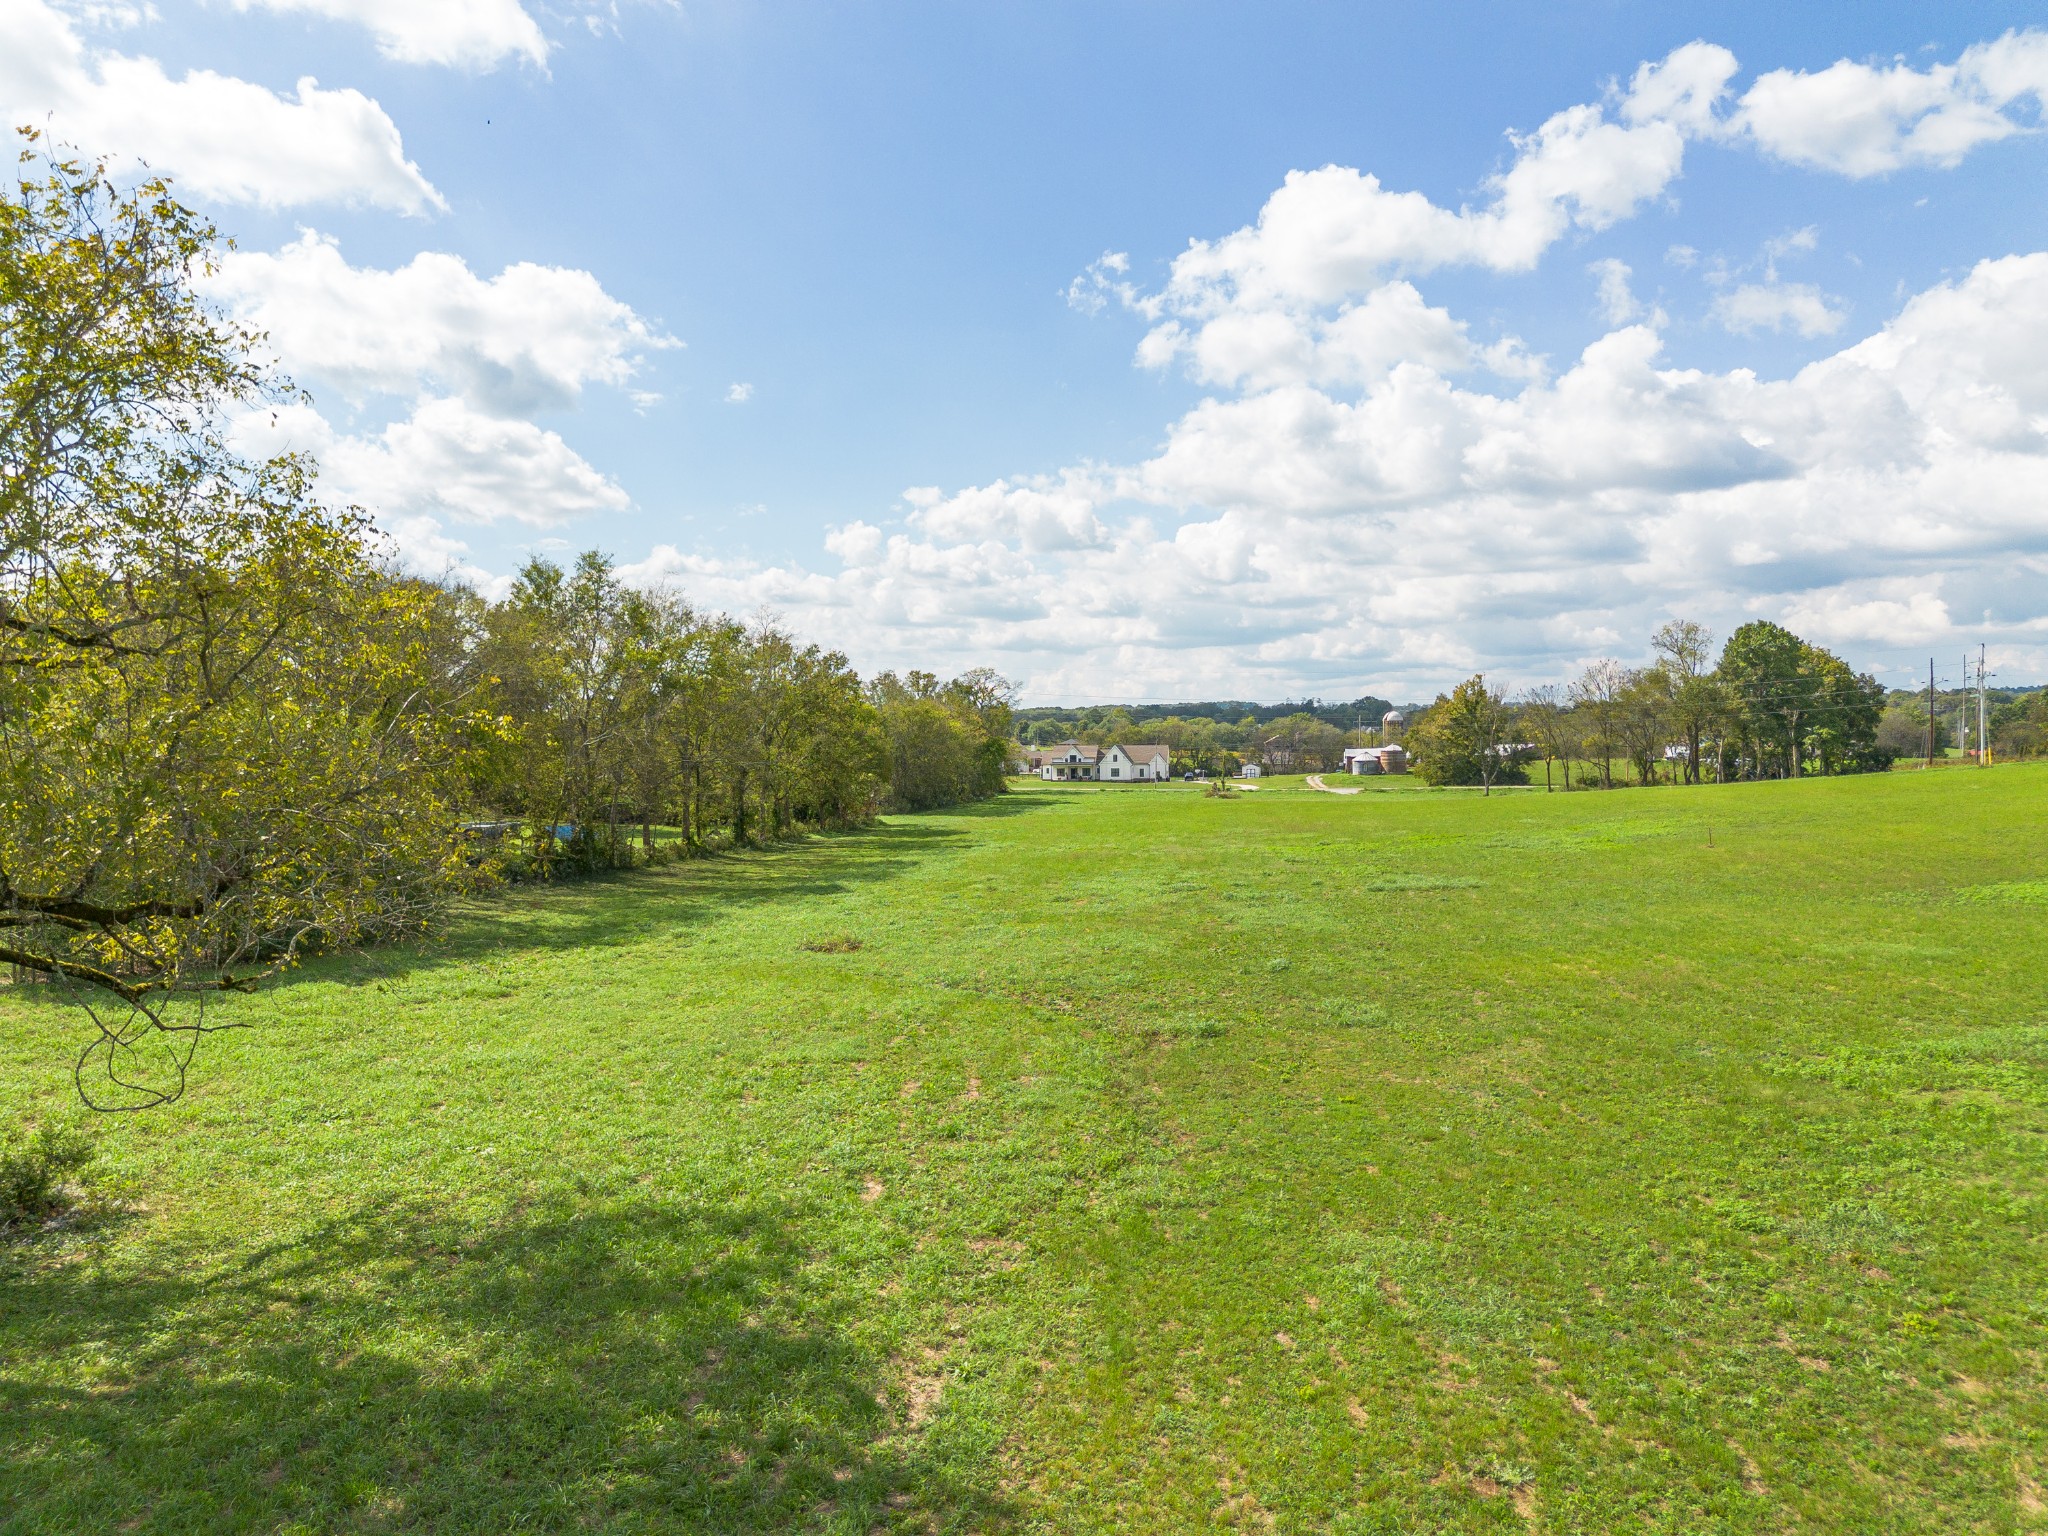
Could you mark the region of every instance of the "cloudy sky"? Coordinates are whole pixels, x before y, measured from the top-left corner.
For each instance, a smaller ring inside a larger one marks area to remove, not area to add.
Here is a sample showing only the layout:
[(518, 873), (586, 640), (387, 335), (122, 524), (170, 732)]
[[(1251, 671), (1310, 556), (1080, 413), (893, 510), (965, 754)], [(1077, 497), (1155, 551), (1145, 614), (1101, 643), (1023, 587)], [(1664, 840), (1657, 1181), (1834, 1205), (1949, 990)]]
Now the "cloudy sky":
[(125, 165), (148, 160), (238, 239), (216, 297), (258, 326), (315, 402), (250, 435), (318, 452), (329, 494), (371, 507), (416, 568), (500, 586), (527, 558), (604, 547), (632, 574), (745, 615), (766, 609), (869, 666), (1002, 667), (1033, 701), (1418, 693), (1478, 668), (1511, 685), (1561, 676), (1595, 655), (1637, 658), (1662, 620), (1777, 618), (1897, 684), (1984, 641), (2004, 679), (2048, 678), (2048, 22), (2040, 6), (1186, 3), (836, 6), (497, 0), (0, 0), (0, 108)]

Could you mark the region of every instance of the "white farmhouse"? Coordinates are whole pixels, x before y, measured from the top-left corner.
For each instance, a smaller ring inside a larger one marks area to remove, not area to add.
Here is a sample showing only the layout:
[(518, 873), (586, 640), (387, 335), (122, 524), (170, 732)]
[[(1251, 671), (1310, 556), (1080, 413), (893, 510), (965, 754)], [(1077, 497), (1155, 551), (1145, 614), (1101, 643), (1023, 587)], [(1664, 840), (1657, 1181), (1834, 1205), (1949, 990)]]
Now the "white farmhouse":
[(1069, 741), (1041, 754), (1038, 770), (1041, 779), (1053, 781), (1091, 780), (1097, 777), (1096, 769), (1102, 750), (1096, 746)]
[(1168, 749), (1162, 745), (1113, 745), (1101, 756), (1096, 776), (1098, 780), (1118, 782), (1145, 782), (1165, 780), (1170, 776)]

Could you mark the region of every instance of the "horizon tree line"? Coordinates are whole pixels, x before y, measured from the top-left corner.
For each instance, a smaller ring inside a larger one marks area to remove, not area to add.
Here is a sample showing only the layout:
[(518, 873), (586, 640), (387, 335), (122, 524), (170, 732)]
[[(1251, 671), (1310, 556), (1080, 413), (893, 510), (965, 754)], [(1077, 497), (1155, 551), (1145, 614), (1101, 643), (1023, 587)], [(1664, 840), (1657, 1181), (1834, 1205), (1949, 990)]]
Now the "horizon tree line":
[(1635, 668), (1607, 658), (1593, 660), (1570, 683), (1539, 685), (1512, 699), (1478, 673), (1424, 710), (1408, 731), (1417, 771), (1432, 783), (1481, 785), (1526, 782), (1528, 762), (1561, 763), (1565, 789), (1572, 789), (1574, 764), (1585, 764), (1590, 781), (1577, 787), (1613, 788), (1623, 781), (1645, 786), (1662, 780), (1694, 784), (1883, 770), (1900, 754), (1880, 741), (1888, 693), (1872, 676), (1856, 673), (1841, 658), (1770, 621), (1751, 621), (1731, 634), (1715, 659), (1712, 632), (1690, 620), (1673, 620), (1654, 633), (1651, 663)]

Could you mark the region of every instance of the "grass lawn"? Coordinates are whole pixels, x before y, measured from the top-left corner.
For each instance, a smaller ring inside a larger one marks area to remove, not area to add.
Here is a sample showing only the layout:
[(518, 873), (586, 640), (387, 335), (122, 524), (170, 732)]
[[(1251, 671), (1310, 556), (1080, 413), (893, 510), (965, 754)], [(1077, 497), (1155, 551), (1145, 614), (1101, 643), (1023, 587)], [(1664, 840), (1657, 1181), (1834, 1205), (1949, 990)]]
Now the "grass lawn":
[[(896, 819), (871, 832), (558, 890), (517, 889), (467, 915), (446, 945), (323, 965), (237, 1009), (252, 1028), (207, 1041), (185, 1101), (97, 1127), (125, 1212), (0, 1248), (0, 1531), (635, 1531), (2011, 1532), (2048, 1525), (2048, 768), (1613, 794), (1311, 793), (1284, 779), (1242, 796), (1035, 786), (970, 813)], [(66, 1113), (78, 1020), (29, 987), (0, 992), (0, 1115)]]

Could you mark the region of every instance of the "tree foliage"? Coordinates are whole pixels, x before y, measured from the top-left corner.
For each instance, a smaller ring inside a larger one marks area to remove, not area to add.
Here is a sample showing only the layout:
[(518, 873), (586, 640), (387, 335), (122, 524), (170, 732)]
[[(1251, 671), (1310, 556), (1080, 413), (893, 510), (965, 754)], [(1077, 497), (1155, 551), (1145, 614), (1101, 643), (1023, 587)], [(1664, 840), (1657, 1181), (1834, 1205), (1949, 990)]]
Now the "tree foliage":
[(636, 590), (619, 581), (608, 558), (592, 550), (566, 571), (541, 558), (528, 563), (503, 601), (476, 606), (465, 621), (477, 631), (472, 645), (508, 732), (474, 787), (477, 806), (513, 821), (537, 870), (621, 868), (656, 852), (658, 824), (677, 828), (681, 852), (766, 841), (803, 829), (845, 827), (870, 817), (882, 792), (887, 757), (880, 719), (842, 655), (798, 642), (772, 623), (747, 627), (724, 616), (699, 614), (673, 593)]
[(1727, 694), (1738, 771), (1749, 777), (1777, 776), (1797, 777), (1811, 765), (1826, 774), (1889, 765), (1876, 743), (1885, 692), (1872, 678), (1855, 674), (1842, 659), (1769, 621), (1756, 621), (1737, 628), (1724, 646), (1717, 674)]
[(976, 669), (943, 684), (931, 673), (913, 670), (899, 678), (893, 671), (880, 674), (869, 687), (869, 696), (880, 714), (888, 739), (890, 804), (901, 810), (923, 810), (983, 798), (1003, 792), (1015, 693), (1008, 681), (986, 668)]
[[(1595, 765), (1599, 787), (1682, 778), (1688, 782), (1859, 772), (1889, 767), (1909, 733), (1924, 729), (1925, 715), (1909, 702), (1886, 711), (1884, 690), (1872, 677), (1856, 674), (1842, 659), (1775, 624), (1759, 621), (1738, 628), (1713, 660), (1713, 636), (1700, 625), (1679, 619), (1661, 627), (1651, 639), (1653, 662), (1637, 669), (1604, 657), (1587, 665), (1567, 689), (1549, 684), (1524, 695), (1524, 726), (1548, 760), (1564, 763), (1568, 790), (1574, 759)], [(1616, 776), (1617, 759), (1633, 773)]]
[(1476, 674), (1436, 700), (1409, 731), (1409, 745), (1415, 757), (1415, 772), (1434, 785), (1479, 785), (1488, 794), (1496, 783), (1524, 783), (1524, 750), (1519, 740), (1520, 715), (1501, 690), (1487, 684), (1483, 674)]
[(437, 592), (388, 571), (362, 515), (322, 506), (302, 458), (246, 459), (230, 441), (236, 414), (278, 401), (287, 388), (252, 361), (254, 338), (211, 312), (194, 290), (220, 248), (216, 233), (154, 180), (124, 193), (97, 166), (44, 154), (32, 136), (0, 216), (0, 960), (72, 988), (100, 1026), (78, 1065), (81, 1089), (101, 1107), (132, 1107), (173, 1097), (204, 1014), (174, 1007), (177, 997), (245, 987), (294, 963), (310, 945), (343, 946), (421, 930), (466, 878), (453, 812), (461, 760), (487, 730), (469, 698), (436, 670)]

